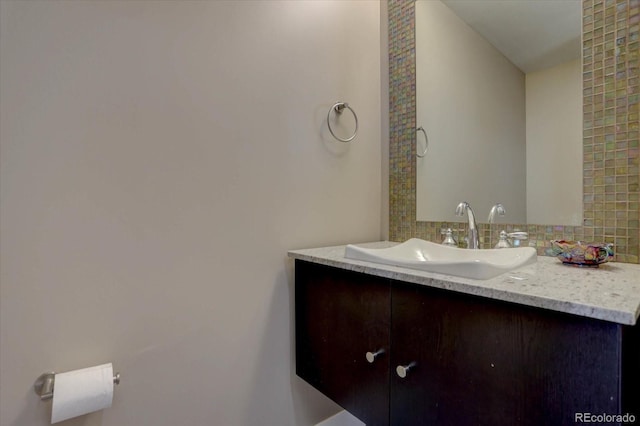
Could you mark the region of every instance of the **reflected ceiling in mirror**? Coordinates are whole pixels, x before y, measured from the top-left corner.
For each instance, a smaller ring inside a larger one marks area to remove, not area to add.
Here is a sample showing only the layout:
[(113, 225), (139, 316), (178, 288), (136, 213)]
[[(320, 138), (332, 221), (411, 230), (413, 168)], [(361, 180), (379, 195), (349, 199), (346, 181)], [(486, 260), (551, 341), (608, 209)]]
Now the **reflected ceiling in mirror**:
[[(456, 221), (454, 210), (458, 202), (465, 200), (473, 206), (480, 221), (485, 221), (491, 206), (497, 203), (505, 204), (508, 213), (502, 220), (509, 223), (558, 223), (566, 225), (580, 225), (582, 221), (582, 85), (580, 53), (581, 4), (579, 0), (549, 1), (524, 0), (518, 1), (468, 0), (419, 0), (415, 2), (416, 32), (416, 125), (426, 130), (429, 145), (425, 156), (417, 159), (417, 221)], [(421, 133), (417, 133), (417, 150), (423, 152), (426, 142)]]
[(511, 1), (497, 0), (442, 0), (442, 2), (462, 20), (490, 43), (524, 73), (529, 73), (549, 68), (572, 59), (579, 59), (581, 48), (581, 0), (515, 0)]

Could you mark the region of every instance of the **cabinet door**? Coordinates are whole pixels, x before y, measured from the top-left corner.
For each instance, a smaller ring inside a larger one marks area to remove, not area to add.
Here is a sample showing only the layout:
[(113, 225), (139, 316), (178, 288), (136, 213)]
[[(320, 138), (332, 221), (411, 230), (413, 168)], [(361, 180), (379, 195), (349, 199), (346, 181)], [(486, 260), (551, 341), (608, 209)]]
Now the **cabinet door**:
[[(620, 401), (619, 389), (618, 326), (614, 324), (446, 291), (399, 283), (392, 286), (392, 333), (391, 424), (399, 426), (424, 425), (566, 425), (576, 423), (576, 413), (618, 413)], [(416, 363), (408, 371), (404, 379), (395, 374), (395, 367)]]
[[(388, 280), (297, 260), (295, 268), (296, 354), (296, 373), (302, 378), (367, 424), (367, 426), (388, 425), (389, 417), (389, 370), (390, 288)], [(374, 358), (371, 364), (366, 357), (367, 352), (375, 353), (383, 350)]]

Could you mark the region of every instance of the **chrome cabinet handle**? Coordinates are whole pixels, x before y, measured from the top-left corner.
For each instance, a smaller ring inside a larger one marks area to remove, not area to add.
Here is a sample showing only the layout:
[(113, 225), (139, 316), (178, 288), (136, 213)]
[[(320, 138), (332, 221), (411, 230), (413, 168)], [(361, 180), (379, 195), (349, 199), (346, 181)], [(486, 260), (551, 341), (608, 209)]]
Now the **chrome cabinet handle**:
[(397, 375), (401, 378), (405, 378), (407, 375), (408, 371), (416, 365), (416, 363), (415, 362), (411, 362), (411, 363), (405, 366), (400, 365), (396, 367), (396, 371)]
[(384, 353), (385, 352), (384, 349), (379, 349), (378, 351), (374, 352), (367, 352), (365, 356), (366, 356), (366, 360), (370, 363), (372, 363), (374, 362), (376, 357)]

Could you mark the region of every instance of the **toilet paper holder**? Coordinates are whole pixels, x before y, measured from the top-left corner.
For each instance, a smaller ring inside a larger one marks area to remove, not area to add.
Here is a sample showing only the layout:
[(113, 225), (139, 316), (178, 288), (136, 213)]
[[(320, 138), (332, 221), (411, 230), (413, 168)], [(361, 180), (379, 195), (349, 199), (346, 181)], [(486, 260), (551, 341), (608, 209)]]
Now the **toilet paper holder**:
[[(36, 380), (34, 384), (34, 389), (35, 393), (39, 396), (42, 401), (45, 401), (53, 398), (54, 387), (55, 383), (55, 372), (48, 372), (40, 375)], [(120, 382), (120, 373), (115, 373), (113, 379), (113, 383), (117, 386)]]

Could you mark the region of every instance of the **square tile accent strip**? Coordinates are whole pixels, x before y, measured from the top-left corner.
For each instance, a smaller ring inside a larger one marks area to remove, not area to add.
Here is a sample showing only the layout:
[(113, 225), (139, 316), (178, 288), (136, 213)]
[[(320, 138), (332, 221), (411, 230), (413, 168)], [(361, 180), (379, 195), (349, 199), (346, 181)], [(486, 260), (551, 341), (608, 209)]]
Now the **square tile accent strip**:
[[(582, 46), (583, 88), (583, 195), (584, 226), (569, 226), (542, 224), (479, 225), (482, 247), (488, 248), (496, 243), (500, 229), (509, 231), (521, 230), (529, 233), (528, 245), (536, 248), (542, 256), (552, 239), (564, 239), (614, 243), (615, 261), (629, 263), (640, 263), (640, 166), (639, 143), (640, 123), (639, 119), (640, 77), (640, 0), (583, 0)], [(389, 123), (390, 129), (389, 180), (390, 240), (401, 241), (414, 237), (439, 242), (442, 238), (439, 230), (452, 227), (454, 234), (464, 237), (466, 223), (416, 222), (416, 162), (413, 154), (415, 150), (416, 100), (414, 0), (388, 0), (389, 32)]]

